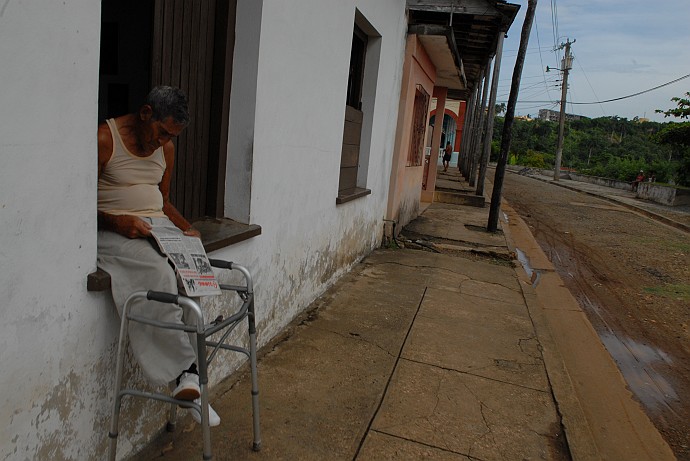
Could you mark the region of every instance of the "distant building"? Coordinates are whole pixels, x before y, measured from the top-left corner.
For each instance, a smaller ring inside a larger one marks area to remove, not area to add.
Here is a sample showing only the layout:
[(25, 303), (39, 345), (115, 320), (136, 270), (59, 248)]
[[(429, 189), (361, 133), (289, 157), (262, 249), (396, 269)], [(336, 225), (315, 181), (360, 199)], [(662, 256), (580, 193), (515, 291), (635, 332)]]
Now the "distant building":
[[(559, 121), (559, 111), (557, 111), (546, 109), (539, 109), (539, 120), (547, 120), (557, 122)], [(570, 121), (579, 120), (586, 117), (578, 115), (565, 113), (565, 120)]]
[(533, 120), (530, 116), (529, 114), (525, 116), (516, 116), (513, 118), (520, 120), (527, 121), (531, 121)]

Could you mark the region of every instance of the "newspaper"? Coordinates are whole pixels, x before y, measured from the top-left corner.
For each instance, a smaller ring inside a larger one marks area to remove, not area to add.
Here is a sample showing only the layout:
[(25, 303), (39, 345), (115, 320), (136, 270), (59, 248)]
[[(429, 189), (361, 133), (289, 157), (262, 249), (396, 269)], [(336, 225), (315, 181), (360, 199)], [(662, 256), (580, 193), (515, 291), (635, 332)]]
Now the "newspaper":
[(199, 238), (184, 235), (181, 230), (173, 225), (166, 219), (152, 218), (152, 228), (151, 233), (162, 251), (173, 264), (183, 289), (187, 296), (193, 297), (222, 294), (220, 288), (202, 244)]

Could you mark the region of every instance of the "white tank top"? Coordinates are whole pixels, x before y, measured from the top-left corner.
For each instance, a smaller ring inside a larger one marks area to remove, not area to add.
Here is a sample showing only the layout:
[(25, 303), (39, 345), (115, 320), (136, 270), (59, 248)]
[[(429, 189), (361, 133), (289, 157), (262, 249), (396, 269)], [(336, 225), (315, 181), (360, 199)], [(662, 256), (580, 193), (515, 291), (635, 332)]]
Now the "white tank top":
[(113, 151), (110, 159), (104, 166), (98, 182), (98, 210), (114, 215), (131, 215), (147, 217), (166, 217), (162, 210), (163, 200), (159, 187), (166, 165), (162, 146), (147, 157), (139, 157), (129, 152), (121, 138), (114, 119), (108, 119), (107, 123), (113, 139)]

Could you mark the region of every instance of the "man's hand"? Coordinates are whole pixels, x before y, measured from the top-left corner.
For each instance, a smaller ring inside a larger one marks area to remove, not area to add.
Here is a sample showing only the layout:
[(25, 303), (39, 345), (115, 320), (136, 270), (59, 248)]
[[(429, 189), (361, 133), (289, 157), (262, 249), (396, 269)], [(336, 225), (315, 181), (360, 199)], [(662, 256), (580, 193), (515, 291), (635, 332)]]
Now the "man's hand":
[(151, 230), (152, 226), (147, 222), (135, 216), (129, 215), (112, 215), (99, 211), (98, 214), (98, 225), (99, 229), (110, 230), (131, 239), (149, 237), (151, 234)]
[(135, 216), (127, 215), (122, 215), (118, 217), (117, 232), (131, 239), (150, 237), (152, 226), (147, 222)]
[(199, 231), (195, 229), (190, 227), (190, 228), (183, 232), (184, 235), (189, 236), (200, 238), (201, 238), (201, 234)]

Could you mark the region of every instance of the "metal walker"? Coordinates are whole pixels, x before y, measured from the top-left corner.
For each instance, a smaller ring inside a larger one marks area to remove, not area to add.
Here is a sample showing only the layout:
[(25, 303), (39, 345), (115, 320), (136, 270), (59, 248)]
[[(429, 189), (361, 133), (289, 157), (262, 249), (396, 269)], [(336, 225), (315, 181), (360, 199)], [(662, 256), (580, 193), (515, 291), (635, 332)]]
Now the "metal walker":
[[(115, 461), (117, 444), (119, 415), (122, 398), (127, 395), (171, 403), (167, 431), (174, 432), (177, 407), (195, 408), (201, 413), (203, 444), (203, 460), (212, 460), (208, 406), (208, 364), (212, 361), (219, 349), (242, 353), (249, 358), (251, 367), (253, 424), (254, 435), (253, 450), (258, 452), (261, 447), (259, 416), (256, 333), (253, 284), (251, 276), (247, 269), (234, 263), (210, 258), (211, 265), (221, 269), (238, 270), (245, 278), (245, 286), (219, 284), (222, 291), (234, 291), (239, 295), (243, 302), (240, 308), (228, 318), (219, 317), (211, 323), (205, 323), (204, 315), (199, 304), (194, 300), (185, 296), (162, 292), (150, 291), (139, 291), (130, 295), (123, 308), (118, 345), (114, 398), (110, 430), (109, 459)], [(161, 328), (175, 329), (197, 334), (197, 363), (201, 395), (201, 406), (193, 402), (175, 399), (165, 394), (149, 392), (133, 389), (122, 389), (122, 382), (129, 320)], [(151, 320), (146, 318), (129, 314), (129, 310), (132, 300), (143, 298), (165, 303), (173, 303), (188, 308), (191, 319), (187, 319), (188, 324), (175, 324)], [(246, 317), (248, 322), (249, 340), (249, 349), (224, 343), (228, 336)], [(217, 341), (207, 339), (217, 333), (221, 335)], [(207, 348), (212, 350), (206, 355)]]

